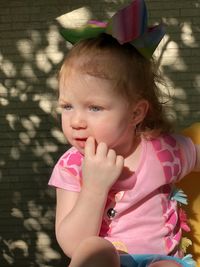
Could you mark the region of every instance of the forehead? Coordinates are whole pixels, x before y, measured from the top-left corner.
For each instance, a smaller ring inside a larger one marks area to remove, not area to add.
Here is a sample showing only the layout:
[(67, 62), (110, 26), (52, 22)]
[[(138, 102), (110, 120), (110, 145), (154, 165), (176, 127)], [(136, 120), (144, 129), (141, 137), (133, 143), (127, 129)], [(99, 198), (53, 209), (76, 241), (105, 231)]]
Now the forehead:
[(131, 102), (128, 84), (130, 79), (129, 78), (133, 76), (132, 73), (133, 69), (128, 62), (130, 61), (127, 55), (121, 55), (117, 53), (114, 53), (108, 50), (104, 51), (95, 50), (91, 50), (91, 51), (87, 49), (80, 52), (73, 53), (69, 53), (63, 65), (59, 74), (59, 87), (60, 89), (66, 85), (73, 72), (76, 71), (82, 74), (87, 74), (94, 77), (102, 79), (110, 83), (110, 86), (117, 95), (122, 97)]
[(125, 59), (121, 57), (118, 55), (111, 53), (111, 51), (90, 51), (88, 50), (81, 54), (77, 54), (70, 56), (66, 60), (63, 65), (61, 71), (61, 75), (67, 76), (70, 74), (71, 70), (77, 70), (83, 73), (89, 74), (89, 75), (101, 78), (108, 79), (112, 81), (115, 81), (119, 79), (119, 73), (123, 73), (122, 72), (125, 67)]
[(93, 91), (97, 91), (99, 89), (103, 90), (105, 88), (110, 91), (116, 87), (117, 81), (117, 77), (114, 73), (119, 71), (115, 70), (119, 64), (116, 64), (113, 56), (109, 53), (104, 54), (103, 56), (98, 53), (90, 53), (89, 55), (85, 55), (77, 56), (77, 55), (67, 58), (62, 67), (60, 72), (59, 81), (59, 89), (68, 89), (76, 86), (88, 91), (87, 86), (89, 90), (89, 88), (93, 87)]
[(113, 85), (110, 81), (110, 80), (94, 76), (80, 71), (75, 68), (71, 68), (67, 75), (68, 76), (64, 76), (61, 82), (59, 87), (60, 91), (60, 95), (76, 95), (76, 97), (83, 96), (88, 98), (89, 96), (104, 97), (108, 97), (109, 95), (113, 95), (114, 90), (113, 89)]
[(120, 110), (129, 108), (129, 104), (127, 100), (121, 97), (119, 93), (113, 90), (112, 85), (109, 80), (97, 77), (92, 76), (75, 70), (71, 70), (71, 73), (66, 80), (65, 84), (60, 87), (59, 94), (59, 103), (72, 103), (75, 105), (98, 105), (107, 107), (111, 108), (112, 107), (116, 107)]

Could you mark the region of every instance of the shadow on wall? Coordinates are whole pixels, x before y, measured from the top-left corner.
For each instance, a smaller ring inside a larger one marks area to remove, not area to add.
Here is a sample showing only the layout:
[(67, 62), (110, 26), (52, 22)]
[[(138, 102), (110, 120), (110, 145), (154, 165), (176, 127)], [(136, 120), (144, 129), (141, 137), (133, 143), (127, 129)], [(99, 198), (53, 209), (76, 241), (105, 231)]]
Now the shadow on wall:
[[(1, 23), (0, 58), (0, 88), (1, 98), (0, 131), (1, 149), (0, 170), (0, 267), (12, 266), (17, 267), (41, 267), (66, 266), (68, 261), (64, 256), (56, 243), (54, 231), (55, 205), (55, 190), (48, 187), (47, 183), (54, 164), (58, 158), (68, 147), (60, 130), (59, 117), (56, 113), (56, 105), (57, 89), (56, 74), (67, 51), (66, 43), (58, 34), (59, 23), (56, 18), (74, 10), (84, 7), (92, 16), (97, 17), (101, 5), (109, 6), (108, 9), (115, 11), (120, 2), (108, 4), (100, 0), (98, 5), (90, 6), (88, 1), (61, 1), (13, 1), (9, 0), (0, 4)], [(108, 17), (106, 15), (101, 12), (101, 17)]]
[[(163, 71), (166, 75), (168, 83), (171, 88), (170, 93), (172, 97), (171, 105), (173, 110), (172, 113), (179, 128), (183, 128), (195, 122), (199, 121), (200, 115), (199, 102), (200, 104), (200, 77), (199, 73), (200, 45), (200, 18), (199, 20), (200, 5), (199, 1), (182, 1), (174, 4), (176, 8), (173, 8), (173, 2), (170, 10), (173, 10), (175, 16), (167, 17), (163, 14), (164, 19), (163, 20), (167, 25), (167, 36), (165, 44), (165, 53), (164, 57), (166, 57), (162, 65)], [(163, 3), (164, 12), (165, 14), (167, 5), (171, 3)]]
[[(54, 230), (55, 208), (55, 191), (47, 186), (48, 180), (54, 164), (58, 158), (68, 147), (60, 130), (59, 116), (56, 115), (56, 102), (57, 90), (56, 73), (67, 51), (66, 43), (59, 37), (58, 32), (60, 25), (57, 18), (73, 10), (84, 7), (89, 17), (99, 19), (106, 18), (121, 5), (131, 1), (99, 1), (91, 6), (91, 1), (58, 0), (27, 1), (22, 0), (16, 1), (9, 0), (0, 4), (1, 23), (0, 28), (1, 33), (0, 46), (0, 87), (1, 101), (0, 124), (0, 139), (1, 143), (0, 158), (0, 267), (12, 266), (17, 267), (49, 267), (66, 266), (68, 261), (59, 248), (55, 240)], [(191, 31), (191, 37), (197, 42), (196, 34), (199, 30), (199, 25), (191, 23), (190, 18), (183, 20), (168, 13), (163, 14), (170, 29), (168, 44), (172, 41), (180, 51), (179, 57), (184, 68), (177, 69), (171, 64), (166, 64), (164, 68), (169, 79), (175, 88), (179, 88), (185, 96), (184, 102), (190, 112), (198, 99), (194, 97), (197, 93), (197, 71), (191, 61), (190, 55), (200, 56), (198, 50), (199, 45), (191, 47), (180, 37), (174, 36), (174, 32), (183, 33), (184, 27), (189, 27)], [(183, 121), (195, 121), (196, 117), (190, 117), (190, 113), (178, 115), (179, 110), (175, 108), (176, 117)], [(177, 79), (177, 70), (180, 78), (188, 73), (192, 73), (191, 80), (187, 84), (183, 78)], [(153, 16), (156, 9), (156, 1), (147, 1)], [(186, 1), (180, 1), (183, 6)], [(190, 91), (187, 87), (193, 87)], [(158, 20), (162, 15), (161, 11)], [(76, 17), (76, 21), (80, 18)]]

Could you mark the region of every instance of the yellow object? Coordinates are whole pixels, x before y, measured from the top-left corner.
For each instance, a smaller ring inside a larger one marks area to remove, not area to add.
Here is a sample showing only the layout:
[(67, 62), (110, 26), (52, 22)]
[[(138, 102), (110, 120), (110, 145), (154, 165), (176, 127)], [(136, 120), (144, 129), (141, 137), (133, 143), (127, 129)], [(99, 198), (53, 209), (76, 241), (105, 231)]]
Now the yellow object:
[[(200, 267), (200, 173), (198, 172), (193, 172), (188, 175), (179, 183), (178, 187), (181, 187), (188, 197), (188, 203), (189, 203), (184, 209), (187, 213), (189, 219), (189, 223), (191, 228), (191, 232), (187, 234), (187, 237), (192, 240), (192, 246), (188, 247), (187, 252), (192, 254), (194, 259), (197, 263), (197, 266)], [(200, 123), (195, 123), (190, 126), (183, 131), (183, 135), (188, 136), (192, 139), (195, 144), (200, 144)]]

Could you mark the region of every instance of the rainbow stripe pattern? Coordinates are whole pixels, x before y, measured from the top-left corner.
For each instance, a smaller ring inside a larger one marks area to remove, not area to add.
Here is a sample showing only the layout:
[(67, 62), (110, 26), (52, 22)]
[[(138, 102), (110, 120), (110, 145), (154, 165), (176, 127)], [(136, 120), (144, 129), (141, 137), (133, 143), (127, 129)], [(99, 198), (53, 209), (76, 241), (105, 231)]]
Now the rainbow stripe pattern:
[(154, 52), (165, 34), (164, 26), (161, 24), (154, 26), (148, 26), (148, 21), (147, 10), (146, 5), (144, 0), (133, 0), (129, 5), (118, 11), (110, 18), (108, 22), (104, 22), (93, 20), (89, 21), (85, 26), (73, 29), (61, 29), (60, 33), (64, 38), (66, 40), (73, 44), (74, 44), (81, 40), (89, 38), (94, 38), (98, 36), (102, 33), (106, 33), (117, 39), (120, 44), (131, 43), (143, 56), (147, 58), (151, 58)]

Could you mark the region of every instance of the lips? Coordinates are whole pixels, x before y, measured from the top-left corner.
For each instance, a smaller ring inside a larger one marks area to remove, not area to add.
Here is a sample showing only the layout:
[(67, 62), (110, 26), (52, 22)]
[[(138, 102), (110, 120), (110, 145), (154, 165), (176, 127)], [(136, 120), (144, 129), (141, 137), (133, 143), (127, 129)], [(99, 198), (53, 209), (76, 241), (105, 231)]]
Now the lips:
[(80, 148), (84, 148), (85, 146), (85, 145), (87, 138), (74, 138), (74, 139), (76, 143)]
[(77, 141), (86, 141), (88, 139), (86, 138), (73, 138)]

